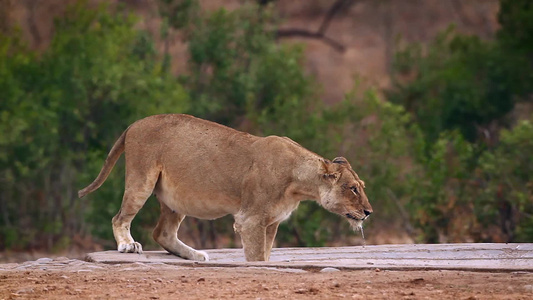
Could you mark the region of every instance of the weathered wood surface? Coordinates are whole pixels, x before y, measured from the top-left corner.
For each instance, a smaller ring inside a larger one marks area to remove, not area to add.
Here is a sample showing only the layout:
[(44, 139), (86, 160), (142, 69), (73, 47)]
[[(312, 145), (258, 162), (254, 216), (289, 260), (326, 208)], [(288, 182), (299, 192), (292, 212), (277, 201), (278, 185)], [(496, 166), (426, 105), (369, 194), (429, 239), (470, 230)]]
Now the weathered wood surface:
[(272, 254), (269, 262), (245, 262), (243, 249), (217, 249), (207, 250), (211, 260), (207, 262), (195, 262), (183, 259), (169, 254), (165, 251), (146, 251), (142, 254), (122, 253), (115, 251), (108, 251), (91, 253), (85, 258), (89, 261), (112, 264), (140, 262), (145, 263), (157, 263), (219, 267), (245, 266), (256, 267), (301, 268), (319, 268), (330, 267), (340, 269), (372, 269), (377, 268), (385, 270), (432, 270), (436, 269), (449, 270), (494, 271), (533, 271), (533, 244), (529, 243), (490, 244), (484, 243), (477, 244), (417, 244), (338, 247), (302, 248), (276, 248), (272, 250)]

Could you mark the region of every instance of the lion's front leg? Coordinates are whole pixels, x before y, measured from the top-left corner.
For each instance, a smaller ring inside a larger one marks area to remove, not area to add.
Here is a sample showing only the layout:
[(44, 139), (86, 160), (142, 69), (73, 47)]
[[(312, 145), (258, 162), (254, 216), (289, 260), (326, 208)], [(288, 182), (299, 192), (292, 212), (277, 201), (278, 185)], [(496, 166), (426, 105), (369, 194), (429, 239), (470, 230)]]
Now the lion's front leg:
[(240, 233), (245, 255), (247, 261), (267, 261), (268, 259), (266, 248), (266, 227), (256, 220), (249, 218), (244, 222), (235, 224), (235, 229)]
[(266, 260), (268, 261), (270, 257), (272, 247), (273, 247), (274, 242), (278, 227), (280, 223), (279, 222), (275, 222), (267, 227), (266, 230), (266, 244), (265, 242)]

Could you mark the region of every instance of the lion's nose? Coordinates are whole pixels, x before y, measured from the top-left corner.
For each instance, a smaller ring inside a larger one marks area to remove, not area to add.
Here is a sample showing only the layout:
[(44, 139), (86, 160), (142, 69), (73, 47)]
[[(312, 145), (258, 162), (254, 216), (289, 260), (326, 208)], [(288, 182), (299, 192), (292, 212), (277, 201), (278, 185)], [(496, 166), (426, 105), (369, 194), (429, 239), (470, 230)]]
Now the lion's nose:
[(365, 208), (364, 212), (366, 216), (370, 216), (368, 215), (372, 214), (372, 211), (366, 210)]

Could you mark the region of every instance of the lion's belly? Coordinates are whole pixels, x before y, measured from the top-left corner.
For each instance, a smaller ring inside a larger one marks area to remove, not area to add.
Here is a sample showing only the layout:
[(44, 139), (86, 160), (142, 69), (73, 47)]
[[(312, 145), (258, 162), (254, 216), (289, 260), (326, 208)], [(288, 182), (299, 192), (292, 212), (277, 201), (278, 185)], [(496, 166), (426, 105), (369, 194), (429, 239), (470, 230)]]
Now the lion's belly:
[(197, 195), (199, 196), (187, 197), (178, 197), (164, 201), (171, 209), (185, 215), (203, 219), (216, 219), (227, 215), (236, 213), (239, 209), (232, 209), (232, 205), (228, 205), (231, 201), (228, 199), (221, 199), (221, 197), (211, 197), (204, 195)]
[(229, 214), (234, 214), (238, 212), (240, 208), (240, 199), (228, 194), (224, 191), (208, 190), (202, 190), (197, 187), (185, 184), (177, 185), (170, 184), (168, 181), (162, 180), (156, 189), (156, 195), (158, 199), (166, 204), (172, 210), (185, 215), (203, 219), (214, 219), (222, 217)]

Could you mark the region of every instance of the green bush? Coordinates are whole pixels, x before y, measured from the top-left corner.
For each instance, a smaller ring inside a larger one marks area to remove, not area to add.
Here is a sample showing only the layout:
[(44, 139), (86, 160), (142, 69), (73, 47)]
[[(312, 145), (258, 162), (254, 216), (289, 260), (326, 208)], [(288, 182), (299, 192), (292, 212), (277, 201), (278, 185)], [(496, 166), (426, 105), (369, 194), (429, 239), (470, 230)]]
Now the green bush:
[[(388, 91), (388, 99), (403, 106), (411, 113), (429, 141), (436, 141), (441, 132), (457, 129), (468, 140), (472, 142), (477, 141), (481, 132), (495, 122), (507, 126), (505, 117), (513, 108), (516, 101), (516, 94), (522, 89), (520, 77), (524, 59), (517, 57), (509, 57), (497, 42), (483, 41), (475, 36), (467, 36), (459, 34), (451, 27), (425, 47), (420, 44), (405, 45), (396, 55), (392, 89)], [(404, 78), (415, 78), (409, 80)]]
[(186, 30), (188, 38), (190, 59), (189, 66), (191, 75), (183, 78), (184, 84), (190, 92), (192, 101), (191, 113), (227, 125), (239, 126), (245, 117), (253, 118), (258, 113), (274, 113), (275, 106), (294, 101), (306, 101), (305, 98), (316, 97), (311, 78), (305, 75), (301, 63), (303, 58), (301, 46), (278, 45), (274, 38), (276, 20), (270, 9), (260, 9), (255, 5), (246, 5), (241, 8), (233, 11), (222, 9), (203, 14), (190, 23)]
[(501, 143), (492, 151), (484, 153), (480, 160), (480, 171), (482, 178), (486, 184), (483, 188), (483, 191), (476, 204), (477, 214), (482, 220), (482, 225), (496, 227), (498, 234), (494, 237), (486, 233), (480, 237), (484, 240), (497, 239), (505, 241), (528, 242), (533, 239), (533, 177), (533, 162), (532, 158), (533, 148), (533, 124), (531, 120), (524, 120), (511, 130), (503, 130), (501, 134)]
[(495, 40), (482, 42), (478, 37), (459, 34), (451, 26), (428, 45), (414, 44), (401, 45), (394, 63), (393, 87), (387, 91), (388, 100), (403, 106), (411, 116), (413, 124), (423, 132), (423, 138), (414, 141), (418, 150), (413, 157), (418, 167), (417, 172), (410, 174), (406, 185), (409, 197), (408, 206), (413, 224), (419, 229), (419, 240), (428, 242), (451, 241), (455, 242), (468, 241), (525, 241), (532, 238), (531, 231), (527, 229), (531, 222), (531, 197), (529, 163), (531, 150), (527, 141), (529, 122), (522, 122), (514, 128), (510, 114), (518, 101), (530, 101), (533, 90), (531, 72), (533, 47), (531, 42), (533, 9), (531, 2), (526, 0), (512, 1), (502, 0), (498, 18), (501, 26)]
[(408, 206), (414, 224), (420, 231), (418, 238), (422, 241), (434, 243), (439, 242), (467, 242), (471, 237), (472, 231), (476, 229), (477, 224), (473, 209), (472, 194), (470, 193), (471, 177), (477, 154), (475, 147), (464, 139), (458, 131), (442, 133), (438, 140), (429, 147), (429, 154), (420, 153), (417, 155), (420, 168), (420, 172), (409, 175), (407, 183), (409, 199)]
[[(460, 35), (450, 28), (428, 46), (407, 45), (397, 53), (394, 68), (394, 84), (385, 101), (372, 89), (364, 91), (357, 86), (337, 105), (325, 105), (319, 97), (320, 87), (303, 69), (303, 46), (279, 44), (274, 38), (279, 19), (269, 7), (247, 4), (236, 10), (202, 11), (196, 0), (160, 0), (161, 36), (166, 46), (163, 55), (156, 52), (150, 33), (137, 29), (138, 18), (121, 9), (107, 6), (91, 9), (82, 1), (71, 7), (64, 16), (56, 21), (56, 31), (49, 47), (41, 53), (30, 52), (16, 31), (0, 36), (0, 231), (1, 248), (21, 248), (44, 247), (54, 249), (67, 246), (76, 234), (91, 234), (110, 247), (114, 246), (110, 221), (119, 208), (124, 187), (124, 164), (120, 161), (106, 182), (98, 191), (81, 200), (75, 193), (95, 178), (116, 138), (135, 120), (156, 113), (186, 112), (256, 134), (288, 136), (305, 147), (327, 158), (345, 156), (366, 184), (366, 191), (375, 211), (368, 228), (402, 226), (419, 241), (530, 241), (533, 235), (531, 164), (533, 129), (530, 121), (521, 122), (513, 128), (508, 115), (517, 101), (529, 101), (531, 92), (531, 47), (528, 36), (531, 5), (526, 0), (512, 1), (503, 0), (499, 18), (502, 26), (495, 41), (483, 41), (476, 37)], [(313, 202), (304, 202), (279, 229), (278, 245), (318, 246), (339, 243), (346, 244), (354, 235), (343, 219), (326, 211)], [(186, 220), (183, 230), (198, 237), (192, 247), (222, 246), (218, 242), (234, 236), (231, 217), (216, 221)], [(181, 30), (188, 45), (190, 58), (186, 75), (177, 78), (169, 73), (170, 59), (167, 46), (173, 30)], [(158, 214), (157, 200), (151, 198), (133, 222), (133, 236), (143, 244), (151, 243), (150, 235)]]
[[(134, 28), (138, 19), (123, 11), (111, 12), (106, 5), (92, 11), (80, 2), (68, 10), (64, 17), (56, 21), (56, 31), (48, 49), (39, 55), (27, 50), (16, 33), (0, 37), (0, 89), (4, 90), (0, 104), (0, 129), (3, 133), (0, 139), (0, 194), (2, 205), (0, 219), (2, 239), (6, 238), (5, 247), (30, 247), (45, 246), (49, 248), (63, 236), (72, 236), (76, 233), (90, 232), (110, 236), (109, 217), (118, 211), (123, 187), (123, 175), (114, 172), (100, 193), (81, 200), (77, 199), (77, 190), (91, 182), (96, 176), (113, 142), (129, 124), (140, 117), (160, 112), (178, 112), (186, 110), (188, 105), (188, 94), (170, 75), (162, 72), (152, 44), (145, 33)], [(14, 232), (22, 239), (6, 239)], [(93, 221), (88, 224), (82, 220), (86, 217)], [(106, 229), (99, 228), (105, 219)]]

